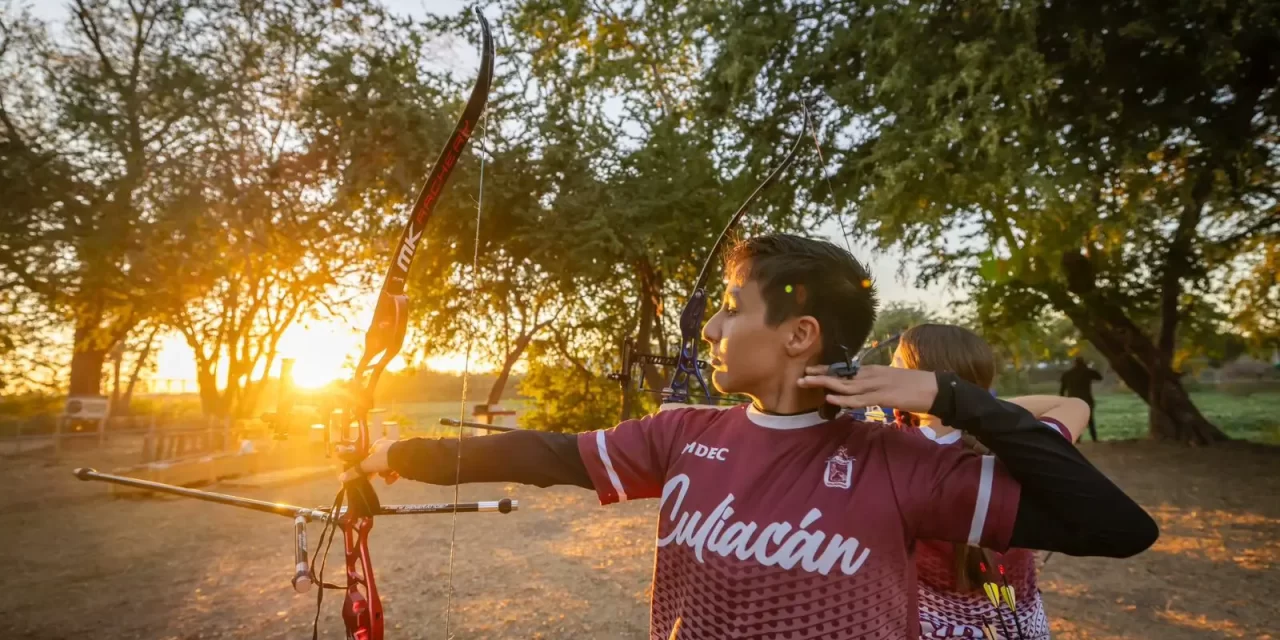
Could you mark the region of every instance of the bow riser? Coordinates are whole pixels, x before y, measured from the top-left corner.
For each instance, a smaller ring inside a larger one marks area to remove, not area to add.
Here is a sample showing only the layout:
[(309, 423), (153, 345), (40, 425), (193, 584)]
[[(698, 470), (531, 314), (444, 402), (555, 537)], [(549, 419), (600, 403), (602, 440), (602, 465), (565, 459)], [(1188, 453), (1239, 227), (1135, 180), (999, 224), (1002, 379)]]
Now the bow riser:
[(683, 383), (685, 391), (685, 400), (667, 400), (678, 395), (671, 386), (658, 389), (645, 387), (643, 374), (636, 375), (636, 369), (645, 365), (650, 365), (676, 369), (681, 363), (681, 358), (677, 356), (644, 353), (636, 350), (632, 342), (628, 341), (627, 349), (624, 353), (622, 371), (608, 373), (607, 379), (618, 382), (624, 391), (628, 390), (660, 397), (664, 403), (703, 404), (719, 405), (728, 403), (735, 404), (746, 402), (745, 398), (712, 393), (711, 386), (706, 381), (705, 372), (712, 367), (708, 362), (696, 359), (696, 350), (692, 353), (697, 371), (692, 377), (698, 384), (702, 393), (701, 398), (706, 402), (694, 403), (688, 402), (689, 374), (677, 369), (672, 377), (678, 388)]
[(348, 631), (348, 638), (355, 640), (383, 640), (384, 628), (383, 608), (373, 576), (372, 563), (367, 544), (368, 535), (374, 525), (371, 517), (348, 518), (342, 524), (346, 559), (347, 592), (343, 606), (342, 615)]

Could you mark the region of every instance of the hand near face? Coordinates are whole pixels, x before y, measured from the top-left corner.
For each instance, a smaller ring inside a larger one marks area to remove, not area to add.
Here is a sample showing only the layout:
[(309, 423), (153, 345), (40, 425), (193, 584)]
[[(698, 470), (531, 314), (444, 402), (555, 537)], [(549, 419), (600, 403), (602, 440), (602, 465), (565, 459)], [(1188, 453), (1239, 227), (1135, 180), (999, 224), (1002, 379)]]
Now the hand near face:
[(827, 392), (826, 401), (842, 408), (859, 408), (871, 406), (890, 406), (908, 412), (927, 413), (933, 404), (938, 392), (936, 375), (932, 372), (875, 365), (862, 366), (855, 378), (847, 379), (829, 376), (825, 365), (806, 367), (806, 376), (799, 379), (798, 385), (803, 388), (824, 388)]

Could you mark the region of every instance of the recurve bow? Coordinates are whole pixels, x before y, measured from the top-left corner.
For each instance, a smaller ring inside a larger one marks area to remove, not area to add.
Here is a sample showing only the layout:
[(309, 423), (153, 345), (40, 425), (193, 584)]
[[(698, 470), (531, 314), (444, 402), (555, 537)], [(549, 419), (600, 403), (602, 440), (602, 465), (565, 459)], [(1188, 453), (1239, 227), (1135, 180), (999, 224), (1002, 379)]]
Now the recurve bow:
[[(752, 192), (729, 219), (705, 259), (680, 315), (680, 346), (675, 356), (640, 352), (630, 339), (624, 345), (621, 370), (609, 375), (610, 379), (620, 382), (625, 392), (633, 378), (643, 381), (643, 376), (635, 377), (634, 368), (647, 364), (672, 367), (672, 375), (668, 385), (660, 391), (644, 388), (642, 384), (637, 384), (637, 390), (648, 393), (659, 393), (663, 403), (697, 403), (714, 404), (727, 398), (713, 393), (702, 372), (710, 366), (698, 358), (702, 326), (708, 302), (707, 284), (715, 262), (734, 230), (755, 201), (792, 163), (804, 139), (803, 128), (785, 157)], [(691, 396), (690, 381), (697, 385), (698, 397)]]

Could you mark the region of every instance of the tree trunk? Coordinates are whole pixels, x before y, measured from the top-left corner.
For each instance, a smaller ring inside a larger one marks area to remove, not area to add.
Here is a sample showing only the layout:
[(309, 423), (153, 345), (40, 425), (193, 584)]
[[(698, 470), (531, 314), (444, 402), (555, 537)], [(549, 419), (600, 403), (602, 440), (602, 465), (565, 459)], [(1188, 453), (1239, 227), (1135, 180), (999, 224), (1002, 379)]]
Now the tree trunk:
[(123, 415), (120, 411), (121, 387), (121, 376), (123, 353), (116, 353), (112, 360), (112, 383), (110, 407), (110, 413), (112, 417)]
[(216, 370), (211, 366), (198, 366), (197, 373), (197, 385), (201, 403), (202, 414), (207, 417), (219, 415), (221, 401), (216, 382)]
[(510, 352), (506, 355), (501, 371), (491, 387), (486, 401), (490, 406), (499, 404), (514, 365), (518, 362), (527, 348), (531, 343), (535, 333), (541, 329), (543, 325), (538, 325), (529, 333), (519, 336)]
[(1133, 337), (1125, 337), (1113, 329), (1096, 327), (1092, 332), (1081, 331), (1088, 337), (1090, 333), (1099, 336), (1098, 340), (1090, 339), (1125, 383), (1149, 405), (1149, 432), (1153, 439), (1174, 441), (1188, 444), (1205, 445), (1229, 439), (1221, 430), (1207, 420), (1194, 404), (1178, 376), (1154, 348), (1149, 351), (1155, 356), (1145, 361), (1115, 345), (1122, 345)]
[(1050, 300), (1103, 355), (1122, 380), (1147, 403), (1154, 416), (1153, 423), (1161, 427), (1151, 433), (1153, 438), (1192, 444), (1207, 444), (1228, 439), (1224, 433), (1205, 418), (1195, 406), (1178, 378), (1151, 339), (1125, 315), (1122, 309), (1106, 300), (1093, 286), (1093, 274), (1087, 258), (1078, 252), (1064, 254), (1062, 262), (1070, 290), (1081, 301), (1077, 304), (1065, 290), (1051, 286), (1045, 292)]
[(159, 329), (158, 325), (153, 327), (142, 350), (139, 355), (134, 367), (121, 401), (122, 415), (129, 415), (132, 396), (142, 371), (146, 366), (153, 348), (154, 343), (154, 339)]
[[(1197, 172), (1187, 200), (1182, 207), (1177, 228), (1166, 252), (1161, 279), (1160, 322), (1156, 345), (1156, 357), (1150, 370), (1148, 427), (1152, 438), (1182, 441), (1182, 422), (1176, 417), (1174, 404), (1181, 403), (1180, 399), (1167, 397), (1171, 383), (1181, 389), (1181, 384), (1172, 368), (1175, 349), (1177, 328), (1180, 320), (1179, 301), (1182, 291), (1182, 280), (1192, 268), (1192, 243), (1205, 201), (1213, 186), (1213, 176), (1210, 170), (1203, 168)], [(1212, 435), (1192, 432), (1190, 443), (1209, 444), (1203, 438)], [(1190, 404), (1184, 392), (1181, 396)]]
[(106, 313), (101, 302), (94, 302), (78, 310), (73, 338), (73, 350), (69, 378), (69, 395), (102, 395), (103, 367), (112, 348), (125, 337), (135, 324), (132, 313), (115, 316)]
[(107, 349), (94, 348), (79, 340), (81, 330), (77, 329), (76, 333), (77, 337), (75, 350), (72, 357), (71, 364), (69, 391), (69, 395), (101, 395), (102, 372), (107, 353)]
[[(624, 422), (631, 418), (634, 406), (635, 393), (628, 380), (623, 379), (622, 388), (622, 399), (619, 422)], [(622, 376), (630, 375), (631, 371), (630, 358), (634, 350), (634, 340), (630, 337), (624, 337), (621, 342), (620, 356), (619, 361), (622, 365)]]
[[(637, 267), (640, 278), (640, 293), (639, 326), (636, 337), (636, 345), (642, 351), (652, 347), (651, 342), (656, 324), (662, 313), (661, 291), (661, 276), (654, 270), (648, 259), (642, 259)], [(654, 391), (660, 391), (666, 385), (661, 371), (656, 365), (642, 365), (642, 377), (645, 387)], [(659, 343), (656, 352), (660, 354), (667, 345)]]

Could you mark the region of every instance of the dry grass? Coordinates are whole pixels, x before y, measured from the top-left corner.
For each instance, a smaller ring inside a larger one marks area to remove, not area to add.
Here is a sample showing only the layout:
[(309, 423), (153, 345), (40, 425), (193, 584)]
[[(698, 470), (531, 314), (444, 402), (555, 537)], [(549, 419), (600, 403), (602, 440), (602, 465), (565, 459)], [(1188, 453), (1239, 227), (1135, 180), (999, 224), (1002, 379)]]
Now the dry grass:
[[(297, 596), (290, 590), (291, 526), (287, 519), (176, 499), (111, 500), (104, 486), (75, 481), (69, 470), (101, 455), (84, 451), (52, 464), (32, 459), (5, 459), (0, 475), (7, 489), (0, 499), (0, 528), (7, 542), (0, 549), (6, 595), (0, 607), (0, 638), (297, 638), (309, 636), (315, 596)], [(1138, 443), (1084, 444), (1084, 452), (1152, 511), (1161, 524), (1163, 537), (1153, 550), (1126, 561), (1053, 556), (1043, 570), (1043, 589), (1057, 640), (1112, 639), (1270, 638), (1280, 614), (1280, 476), (1280, 449), (1238, 444), (1197, 450)], [(462, 488), (463, 500), (519, 496), (523, 509), (513, 514), (458, 516), (452, 623), (457, 638), (645, 638), (656, 504), (648, 502), (601, 509), (590, 492), (572, 488), (540, 489), (485, 484)], [(448, 578), (450, 516), (379, 518), (371, 540), (392, 638), (442, 638)], [(249, 492), (254, 497), (316, 506), (331, 501), (333, 486), (326, 479), (299, 486)], [(381, 491), (386, 502), (431, 502), (452, 500), (452, 489), (402, 482)], [(321, 618), (322, 637), (341, 638), (340, 593), (328, 593)], [(332, 562), (329, 577), (342, 580)]]

